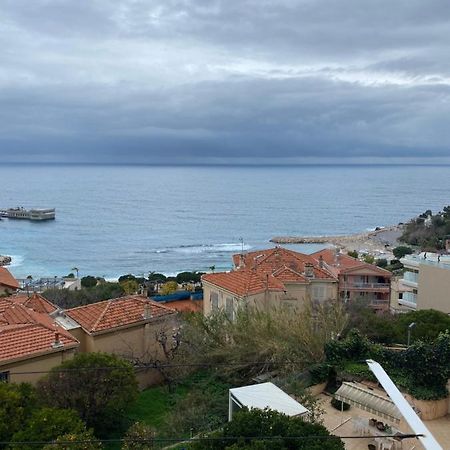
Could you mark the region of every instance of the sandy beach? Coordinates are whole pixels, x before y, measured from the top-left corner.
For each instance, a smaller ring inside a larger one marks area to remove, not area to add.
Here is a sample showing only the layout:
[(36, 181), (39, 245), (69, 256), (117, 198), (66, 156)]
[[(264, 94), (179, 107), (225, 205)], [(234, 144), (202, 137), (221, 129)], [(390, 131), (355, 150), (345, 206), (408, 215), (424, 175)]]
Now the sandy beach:
[(355, 250), (359, 253), (363, 253), (370, 254), (378, 258), (393, 259), (392, 249), (399, 245), (398, 239), (402, 233), (402, 225), (394, 225), (385, 227), (372, 231), (349, 235), (327, 236), (277, 236), (272, 238), (270, 242), (281, 244), (301, 244), (324, 243), (332, 245), (341, 249), (346, 252)]

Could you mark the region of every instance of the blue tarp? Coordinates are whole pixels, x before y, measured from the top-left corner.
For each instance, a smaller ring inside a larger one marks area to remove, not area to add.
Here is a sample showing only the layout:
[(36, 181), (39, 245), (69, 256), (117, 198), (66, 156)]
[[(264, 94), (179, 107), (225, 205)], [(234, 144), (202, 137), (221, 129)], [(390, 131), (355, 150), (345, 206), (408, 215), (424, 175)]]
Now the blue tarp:
[(188, 300), (192, 298), (192, 300), (199, 300), (203, 299), (203, 292), (178, 291), (174, 293), (169, 295), (159, 295), (151, 297), (153, 301), (160, 302), (168, 302), (182, 300)]

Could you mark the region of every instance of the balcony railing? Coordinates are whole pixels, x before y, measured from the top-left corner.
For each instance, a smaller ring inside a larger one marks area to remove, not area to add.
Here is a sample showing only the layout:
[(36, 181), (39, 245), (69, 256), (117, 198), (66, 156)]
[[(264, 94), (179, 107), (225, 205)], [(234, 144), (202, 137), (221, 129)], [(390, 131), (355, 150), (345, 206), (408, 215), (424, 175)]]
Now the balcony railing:
[(403, 280), (409, 282), (418, 283), (418, 273), (407, 271), (406, 271), (403, 276)]
[(356, 282), (353, 282), (349, 283), (342, 283), (340, 286), (341, 289), (350, 289), (348, 290), (355, 289), (363, 290), (370, 289), (389, 289), (390, 287), (390, 283), (376, 283)]

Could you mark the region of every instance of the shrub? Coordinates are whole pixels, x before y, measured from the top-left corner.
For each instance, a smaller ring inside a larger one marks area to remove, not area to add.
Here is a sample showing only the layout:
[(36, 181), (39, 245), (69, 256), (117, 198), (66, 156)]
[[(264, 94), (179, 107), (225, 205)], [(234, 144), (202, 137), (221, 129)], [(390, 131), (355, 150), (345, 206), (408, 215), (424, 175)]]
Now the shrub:
[(376, 260), (376, 265), (381, 268), (385, 268), (388, 266), (388, 262), (387, 259), (383, 258)]
[(58, 438), (59, 436), (70, 433), (81, 433), (85, 431), (85, 425), (74, 410), (66, 409), (42, 408), (34, 412), (29, 420), (21, 429), (13, 435), (12, 442), (18, 442), (10, 446), (15, 450), (26, 450), (36, 448), (33, 444), (27, 445), (23, 443), (29, 441), (49, 442)]
[(60, 408), (75, 409), (91, 428), (100, 434), (119, 425), (127, 408), (137, 398), (138, 388), (133, 366), (128, 362), (112, 354), (100, 353), (80, 353), (73, 358), (52, 369), (48, 376), (39, 382), (38, 391), (43, 402), (50, 406)]
[(412, 254), (413, 252), (413, 251), (410, 247), (404, 246), (399, 246), (395, 248), (394, 247), (393, 252), (395, 258), (400, 259), (404, 257), (405, 255)]
[(144, 423), (140, 422), (135, 422), (129, 429), (124, 437), (124, 441), (122, 446), (122, 450), (145, 450), (151, 448), (153, 445), (152, 441), (155, 436), (155, 431), (149, 426)]
[(347, 403), (339, 400), (335, 398), (334, 398), (332, 399), (331, 400), (331, 405), (336, 409), (340, 411), (346, 411), (350, 409), (350, 404)]
[(96, 286), (98, 281), (94, 276), (86, 276), (81, 278), (81, 286), (85, 288), (91, 288)]
[(328, 364), (324, 363), (319, 363), (321, 364), (315, 364), (309, 368), (310, 378), (311, 376), (310, 381), (311, 385), (314, 385), (322, 383), (328, 381), (331, 371), (332, 367)]

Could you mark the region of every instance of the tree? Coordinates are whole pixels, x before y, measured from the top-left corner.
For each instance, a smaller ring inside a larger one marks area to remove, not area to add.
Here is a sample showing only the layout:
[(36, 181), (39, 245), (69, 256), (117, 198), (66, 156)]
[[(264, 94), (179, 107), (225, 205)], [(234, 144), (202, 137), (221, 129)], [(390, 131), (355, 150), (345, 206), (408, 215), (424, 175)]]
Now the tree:
[(71, 270), (76, 272), (76, 277), (78, 280), (79, 274), (79, 269), (77, 267), (73, 267)]
[(135, 280), (130, 279), (120, 282), (120, 284), (126, 294), (129, 295), (136, 294), (139, 288), (139, 283)]
[(70, 308), (82, 305), (93, 303), (100, 301), (123, 296), (125, 293), (122, 286), (118, 283), (113, 283), (108, 282), (104, 283), (100, 283), (96, 286), (88, 288), (83, 288), (76, 291), (72, 291), (67, 289), (49, 289), (43, 292), (42, 295), (53, 303), (63, 308)]
[(161, 291), (160, 291), (162, 295), (169, 295), (177, 291), (178, 287), (178, 283), (175, 281), (169, 281), (165, 283), (164, 283), (161, 288)]
[(88, 275), (89, 276), (82, 277), (81, 280), (81, 286), (84, 288), (91, 288), (96, 286), (98, 281), (96, 277)]
[(399, 246), (395, 248), (394, 247), (393, 252), (394, 256), (398, 259), (402, 258), (406, 255), (414, 253), (413, 252), (413, 251), (410, 247), (404, 246)]
[(152, 447), (152, 441), (155, 436), (155, 431), (149, 426), (144, 423), (140, 422), (136, 422), (129, 428), (124, 437), (124, 441), (122, 446), (122, 450), (146, 450)]
[(378, 267), (382, 268), (386, 268), (388, 266), (388, 262), (387, 259), (383, 258), (379, 259), (377, 259), (376, 264)]
[(76, 433), (75, 432), (66, 434), (60, 436), (51, 444), (46, 445), (42, 450), (101, 450), (104, 448), (101, 442), (96, 439), (91, 430)]
[(373, 264), (375, 260), (374, 256), (372, 255), (366, 254), (363, 259), (364, 259), (364, 262), (369, 264)]
[(104, 433), (120, 424), (123, 418), (124, 413), (137, 397), (138, 387), (133, 367), (129, 362), (112, 354), (102, 353), (80, 353), (73, 358), (52, 369), (48, 376), (43, 380), (39, 382), (38, 389), (41, 398), (45, 404), (54, 407), (75, 409), (88, 426), (94, 428), (96, 434)]
[(353, 251), (349, 251), (347, 252), (348, 256), (350, 256), (357, 259), (358, 257), (358, 252), (355, 250), (351, 250)]
[(81, 433), (85, 431), (85, 425), (74, 410), (67, 409), (43, 408), (34, 411), (29, 420), (13, 435), (12, 440), (11, 448), (15, 450), (29, 450), (39, 448), (32, 444), (27, 445), (23, 442), (35, 441), (44, 442), (50, 442), (65, 434), (72, 433)]
[(0, 441), (9, 441), (14, 433), (22, 429), (24, 424), (28, 421), (37, 405), (36, 391), (31, 385), (23, 383), (22, 384), (8, 383), (0, 383)]
[(302, 309), (292, 309), (274, 308), (268, 311), (261, 311), (255, 308), (241, 308), (236, 311), (233, 320), (229, 319), (224, 311), (206, 317), (201, 314), (194, 314), (187, 317), (183, 329), (182, 345), (178, 358), (195, 362), (214, 362), (231, 363), (221, 367), (222, 375), (233, 381), (246, 381), (259, 374), (272, 370), (276, 365), (277, 371), (287, 371), (303, 369), (311, 364), (322, 361), (324, 357), (324, 344), (343, 332), (347, 321), (347, 317), (343, 304), (333, 302), (316, 305), (306, 301)]
[[(222, 431), (216, 432), (214, 437), (218, 439), (212, 441), (200, 440), (193, 445), (194, 449), (201, 450), (205, 449), (218, 450), (226, 449), (267, 450), (271, 449), (282, 450), (344, 450), (344, 445), (339, 437), (330, 435), (327, 429), (322, 425), (308, 422), (299, 417), (290, 417), (281, 413), (267, 409), (263, 410), (255, 409), (249, 410), (245, 408), (233, 414), (233, 420), (225, 425)], [(322, 438), (329, 435), (328, 439)], [(263, 437), (271, 438), (273, 439), (264, 439)]]

